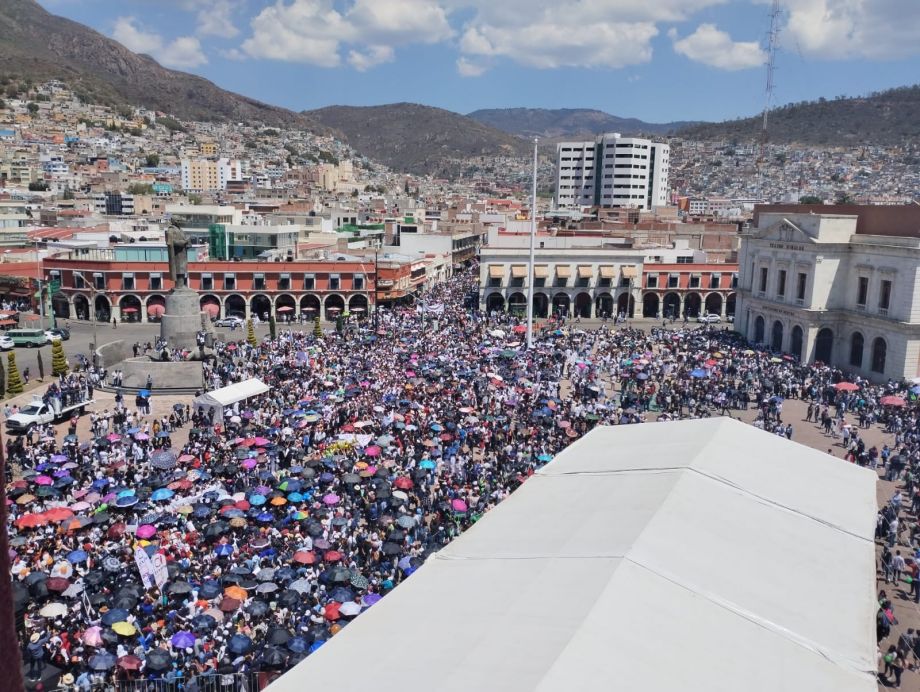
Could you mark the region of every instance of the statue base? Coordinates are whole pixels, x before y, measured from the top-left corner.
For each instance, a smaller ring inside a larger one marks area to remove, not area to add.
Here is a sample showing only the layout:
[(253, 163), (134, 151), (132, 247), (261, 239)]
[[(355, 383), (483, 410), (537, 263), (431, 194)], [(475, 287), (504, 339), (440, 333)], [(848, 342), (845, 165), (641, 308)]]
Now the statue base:
[(197, 337), (200, 332), (213, 332), (210, 317), (200, 309), (198, 292), (186, 287), (173, 290), (165, 296), (165, 311), (161, 318), (160, 329), (160, 336), (172, 350), (176, 348), (194, 350), (198, 348)]

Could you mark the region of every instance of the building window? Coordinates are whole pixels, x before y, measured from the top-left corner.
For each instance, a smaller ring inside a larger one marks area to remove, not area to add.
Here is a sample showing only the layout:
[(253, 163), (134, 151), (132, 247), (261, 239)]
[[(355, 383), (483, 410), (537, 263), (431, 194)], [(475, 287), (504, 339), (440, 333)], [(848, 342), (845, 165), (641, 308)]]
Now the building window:
[(201, 290), (213, 290), (214, 286), (212, 274), (201, 274)]
[(851, 337), (850, 365), (858, 368), (862, 367), (863, 361), (864, 339), (863, 335), (859, 332), (854, 332)]
[(228, 274), (224, 274), (223, 281), (224, 290), (236, 290), (236, 279), (235, 274), (229, 273)]
[(495, 277), (489, 277), (488, 282), (488, 287), (496, 288), (501, 287), (501, 278)]
[(278, 286), (278, 290), (290, 290), (291, 286), (291, 281), (290, 274), (283, 273), (279, 275)]
[(266, 287), (265, 276), (264, 274), (255, 274), (253, 281), (253, 290), (265, 290)]
[(150, 275), (150, 281), (149, 279), (150, 286), (150, 290), (162, 290), (163, 286), (162, 281), (162, 274), (155, 273)]
[(314, 275), (305, 275), (303, 279), (303, 290), (315, 290), (315, 279)]
[(777, 295), (781, 298), (785, 296), (786, 288), (786, 277), (787, 273), (786, 270), (779, 270), (778, 274), (777, 287)]
[(135, 281), (133, 273), (124, 273), (122, 276), (122, 290), (135, 290)]
[(556, 275), (554, 282), (554, 287), (565, 287), (567, 284), (567, 278)]
[(719, 289), (721, 282), (721, 273), (714, 273), (710, 275), (709, 288), (712, 289)]
[(760, 281), (760, 292), (766, 292), (767, 288), (768, 280), (768, 268), (764, 267), (761, 268)]
[(546, 278), (544, 277), (534, 277), (534, 286), (537, 287), (545, 287), (546, 285)]
[(887, 344), (882, 337), (878, 337), (873, 341), (872, 352), (872, 357), (871, 368), (873, 372), (880, 373), (884, 373), (885, 369), (887, 349)]
[(882, 280), (881, 282), (879, 300), (879, 308), (882, 310), (887, 312), (890, 306), (890, 302), (892, 286), (892, 282), (889, 280)]
[(647, 288), (658, 288), (658, 274), (649, 274), (647, 277)]
[[(601, 277), (598, 281), (598, 287), (608, 288), (611, 287), (612, 279), (610, 278)], [(626, 279), (621, 279), (621, 282), (626, 281), (624, 285), (628, 286), (630, 280)]]
[(329, 286), (330, 290), (340, 290), (340, 277), (337, 275), (331, 275), (329, 281)]
[(803, 301), (805, 300), (807, 280), (807, 273), (798, 273), (797, 280), (797, 289), (796, 296), (797, 300)]
[(679, 288), (679, 274), (668, 274), (668, 288)]
[(365, 286), (365, 280), (364, 276), (356, 275), (353, 279), (353, 290), (363, 290)]
[(701, 277), (695, 274), (691, 274), (689, 280), (689, 288), (699, 288), (701, 284)]
[(858, 306), (865, 307), (867, 302), (869, 281), (868, 277), (859, 276), (858, 279), (857, 296), (856, 303)]
[(74, 284), (74, 289), (81, 289), (85, 288), (86, 283), (82, 274), (75, 273), (73, 274)]

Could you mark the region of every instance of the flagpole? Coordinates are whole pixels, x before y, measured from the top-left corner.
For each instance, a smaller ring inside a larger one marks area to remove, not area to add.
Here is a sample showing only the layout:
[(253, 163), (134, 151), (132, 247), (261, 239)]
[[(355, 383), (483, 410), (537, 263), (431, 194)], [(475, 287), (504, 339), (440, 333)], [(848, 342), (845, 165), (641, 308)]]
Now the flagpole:
[(533, 348), (533, 316), (534, 282), (535, 238), (537, 230), (536, 214), (537, 210), (537, 175), (538, 153), (538, 139), (534, 137), (533, 172), (531, 214), (531, 224), (529, 248), (528, 281), (527, 320), (527, 329), (526, 333), (528, 350)]

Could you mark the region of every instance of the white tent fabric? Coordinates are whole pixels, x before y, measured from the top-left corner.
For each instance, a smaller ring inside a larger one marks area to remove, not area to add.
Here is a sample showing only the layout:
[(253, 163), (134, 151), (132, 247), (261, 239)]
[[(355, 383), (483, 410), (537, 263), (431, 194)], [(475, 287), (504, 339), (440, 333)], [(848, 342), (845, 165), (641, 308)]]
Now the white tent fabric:
[(505, 692), (577, 690), (824, 692), (869, 692), (875, 690), (875, 475), (869, 471), (728, 418), (598, 428), (568, 448), (477, 524), (432, 558), (403, 584), (267, 689), (273, 692), (298, 692), (306, 688), (385, 692), (499, 690)]
[(206, 410), (215, 408), (215, 420), (221, 420), (224, 408), (266, 392), (270, 390), (270, 386), (255, 377), (225, 387), (204, 393), (194, 399), (192, 408), (197, 411), (200, 407)]

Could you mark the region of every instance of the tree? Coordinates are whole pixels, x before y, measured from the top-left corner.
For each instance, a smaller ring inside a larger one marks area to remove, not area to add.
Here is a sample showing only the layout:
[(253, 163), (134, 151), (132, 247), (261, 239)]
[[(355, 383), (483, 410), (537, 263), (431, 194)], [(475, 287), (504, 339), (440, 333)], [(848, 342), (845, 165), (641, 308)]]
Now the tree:
[(815, 195), (805, 195), (799, 198), (799, 204), (808, 205), (823, 204), (823, 200)]
[(151, 184), (139, 183), (132, 183), (128, 188), (128, 192), (133, 195), (149, 195), (153, 193), (153, 187)]
[(249, 344), (254, 347), (258, 344), (255, 333), (254, 326), (252, 319), (248, 319), (247, 322), (247, 335), (246, 339)]
[(323, 335), (323, 331), (322, 330), (320, 321), (320, 317), (317, 315), (314, 322), (314, 337), (317, 339), (321, 339)]
[(269, 325), (270, 337), (273, 342), (276, 338), (276, 331), (277, 327), (275, 317), (274, 315), (271, 315), (269, 319)]
[(33, 181), (28, 184), (29, 191), (47, 191), (49, 188), (48, 184), (44, 181), (38, 180), (40, 181)]
[(15, 352), (11, 351), (8, 354), (8, 363), (7, 368), (8, 372), (7, 387), (7, 393), (12, 396), (22, 393), (24, 388), (22, 379), (17, 366), (15, 358)]
[(52, 343), (52, 373), (55, 377), (63, 375), (68, 373), (69, 369), (63, 346), (63, 341), (60, 339), (55, 339)]
[(146, 167), (158, 167), (160, 162), (160, 158), (158, 154), (154, 153), (146, 154)]
[(63, 191), (62, 200), (73, 200), (75, 197), (73, 190), (68, 187)]
[(45, 369), (42, 354), (40, 350), (37, 354), (37, 365), (39, 372), (39, 379), (43, 382), (45, 375)]
[(39, 107), (37, 103), (31, 102), (30, 101), (27, 105), (27, 109), (31, 115), (35, 116), (34, 115), (39, 111)]
[(854, 204), (855, 201), (850, 194), (844, 191), (838, 191), (835, 197), (835, 204), (840, 205), (845, 205)]
[(0, 100), (0, 110), (2, 110), (6, 108), (6, 106), (5, 102), (1, 99)]

